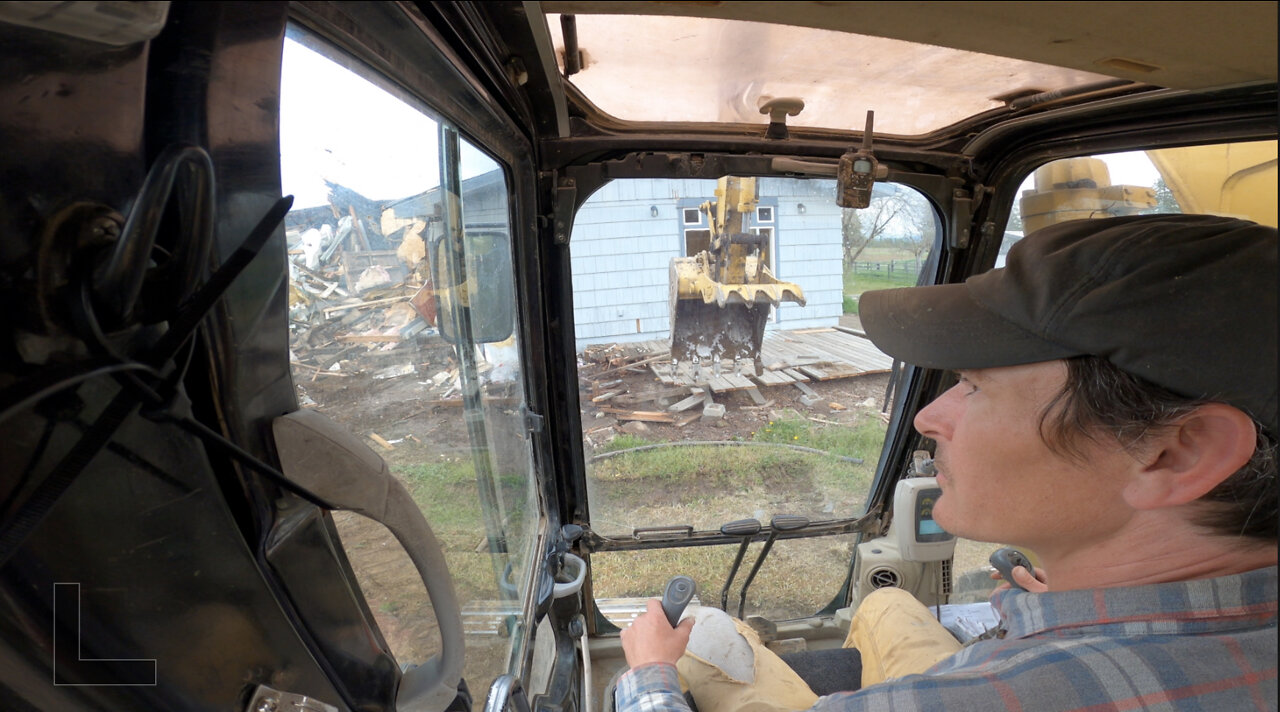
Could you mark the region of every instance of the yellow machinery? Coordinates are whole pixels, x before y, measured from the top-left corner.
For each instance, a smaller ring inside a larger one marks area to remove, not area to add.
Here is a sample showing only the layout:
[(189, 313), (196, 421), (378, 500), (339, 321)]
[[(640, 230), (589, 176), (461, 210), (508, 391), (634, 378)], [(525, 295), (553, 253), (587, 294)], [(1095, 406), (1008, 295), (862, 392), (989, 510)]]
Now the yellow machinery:
[[(1277, 174), (1277, 144), (1274, 140), (1153, 150), (1146, 152), (1184, 212), (1223, 215), (1243, 218), (1274, 227), (1277, 223), (1277, 196), (1274, 188)], [(1025, 191), (1019, 202), (1024, 228), (1027, 234), (1051, 224), (1068, 220), (1130, 215), (1155, 207), (1156, 197), (1153, 188), (1111, 185), (1106, 164), (1097, 158), (1072, 158), (1049, 163), (1035, 171), (1033, 191)]]
[(1277, 143), (1273, 141), (1250, 142), (1187, 147), (1147, 151), (1148, 156), (1161, 174), (1184, 212), (1217, 214), (1245, 218), (1274, 228), (1277, 224)]
[(1154, 188), (1135, 186), (1111, 185), (1107, 164), (1098, 158), (1074, 158), (1050, 162), (1034, 172), (1034, 191), (1025, 191), (1019, 201), (1024, 229), (1027, 234), (1049, 225), (1070, 220), (1132, 215), (1154, 207), (1157, 203)]
[(765, 326), (773, 307), (784, 301), (805, 304), (804, 294), (798, 285), (777, 280), (768, 267), (770, 245), (767, 235), (747, 233), (745, 217), (756, 213), (756, 179), (730, 176), (719, 179), (714, 200), (699, 207), (708, 216), (710, 239), (707, 248), (691, 256), (673, 258), (670, 265), (671, 356), (675, 364), (686, 361), (697, 365), (709, 360), (715, 372), (719, 372), (721, 362), (733, 360), (735, 373), (743, 361), (750, 360), (758, 376), (762, 371), (760, 351)]

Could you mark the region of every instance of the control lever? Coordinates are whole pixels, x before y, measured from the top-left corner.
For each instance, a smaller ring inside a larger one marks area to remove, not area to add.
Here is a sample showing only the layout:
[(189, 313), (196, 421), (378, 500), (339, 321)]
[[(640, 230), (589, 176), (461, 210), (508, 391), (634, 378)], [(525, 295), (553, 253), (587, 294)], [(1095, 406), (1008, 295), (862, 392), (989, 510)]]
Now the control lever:
[(696, 590), (696, 584), (689, 576), (678, 575), (669, 580), (663, 594), (661, 602), (662, 608), (670, 625), (675, 628), (679, 621), (681, 615), (691, 600)]
[(727, 603), (729, 590), (752, 539), (762, 528), (760, 522), (755, 519), (744, 519), (727, 523), (720, 528), (721, 533), (728, 536), (742, 536), (742, 541), (720, 594), (720, 609), (727, 612)]
[(1020, 590), (1027, 590), (1013, 579), (1012, 572), (1015, 567), (1023, 567), (1035, 578), (1034, 567), (1026, 555), (1016, 549), (1009, 547), (1003, 547), (992, 553), (989, 560), (992, 565), (1010, 585)]
[(792, 531), (808, 527), (809, 519), (801, 515), (794, 515), (780, 514), (773, 517), (770, 522), (771, 531), (763, 546), (761, 551), (742, 587), (740, 594), (737, 612), (737, 617), (742, 620), (748, 588), (757, 574), (779, 534), (784, 531)]

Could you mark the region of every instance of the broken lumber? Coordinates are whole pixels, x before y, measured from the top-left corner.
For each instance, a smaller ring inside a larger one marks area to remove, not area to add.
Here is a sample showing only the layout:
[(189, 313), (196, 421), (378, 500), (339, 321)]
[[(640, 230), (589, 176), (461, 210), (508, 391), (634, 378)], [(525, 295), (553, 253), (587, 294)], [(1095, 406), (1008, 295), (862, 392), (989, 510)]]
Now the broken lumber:
[(352, 304), (348, 304), (325, 308), (323, 311), (326, 319), (332, 318), (332, 315), (352, 310), (369, 308), (391, 304), (409, 300), (411, 296), (397, 296)]
[(818, 394), (810, 387), (805, 383), (801, 381), (796, 381), (794, 384), (805, 396), (816, 397)]
[(400, 334), (345, 334), (334, 337), (338, 342), (345, 343), (367, 344), (372, 343), (399, 342), (402, 340)]
[(599, 410), (612, 414), (620, 421), (636, 421), (666, 423), (672, 423), (676, 420), (673, 415), (669, 413), (657, 411), (631, 411), (619, 408), (604, 407)]
[(697, 411), (693, 412), (687, 412), (675, 419), (674, 424), (677, 428), (681, 428), (702, 417), (701, 411)]
[(667, 410), (671, 412), (683, 412), (703, 403), (706, 395), (702, 393), (696, 393), (668, 407)]

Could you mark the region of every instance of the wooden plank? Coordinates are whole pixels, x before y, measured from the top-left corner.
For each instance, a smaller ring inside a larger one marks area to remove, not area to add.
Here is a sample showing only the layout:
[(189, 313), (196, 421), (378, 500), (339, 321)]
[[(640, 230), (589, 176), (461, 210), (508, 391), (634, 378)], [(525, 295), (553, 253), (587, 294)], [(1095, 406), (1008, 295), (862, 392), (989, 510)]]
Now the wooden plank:
[(674, 412), (683, 412), (703, 403), (705, 396), (703, 393), (696, 393), (668, 407), (667, 411)]
[(763, 386), (785, 385), (796, 380), (782, 371), (775, 372), (765, 371), (760, 375), (754, 377), (756, 382)]
[(812, 328), (795, 330), (791, 330), (788, 334), (797, 335), (805, 335), (819, 333), (827, 333), (833, 331), (833, 327), (814, 327)]
[(817, 396), (817, 393), (805, 383), (798, 380), (794, 385), (803, 393), (808, 396)]
[(651, 364), (665, 358), (668, 358), (667, 354), (661, 354), (642, 359), (628, 362), (610, 369), (593, 374), (592, 375), (593, 378), (598, 378), (603, 375), (630, 368)]
[(398, 342), (402, 340), (399, 334), (345, 334), (334, 337), (338, 342), (345, 343), (353, 343), (364, 344), (375, 343)]
[(656, 401), (663, 398), (672, 398), (684, 396), (690, 392), (688, 386), (676, 386), (674, 387), (650, 390), (642, 393), (630, 394), (616, 398), (615, 402), (624, 405), (637, 405), (641, 403)]
[[(463, 405), (463, 398), (459, 397), (451, 397), (424, 401), (427, 406), (440, 406), (455, 407)], [(489, 398), (487, 397), (482, 399), (482, 403), (495, 405), (512, 406), (517, 405), (523, 402), (523, 398), (513, 397)]]
[(631, 411), (619, 408), (603, 407), (599, 410), (612, 414), (620, 421), (629, 420), (637, 420), (647, 422), (670, 423), (674, 422), (675, 418), (672, 414), (664, 412), (652, 411)]
[(784, 372), (793, 379), (793, 382), (809, 382), (809, 377), (792, 368), (784, 369)]
[(400, 296), (373, 300), (356, 304), (341, 305), (327, 308), (323, 310), (325, 318), (329, 319), (335, 314), (355, 309), (362, 309), (391, 304), (409, 300), (411, 296)]
[(685, 413), (679, 416), (675, 419), (674, 424), (677, 428), (681, 428), (698, 419), (701, 417), (701, 410), (693, 412)]
[(841, 332), (846, 333), (863, 338), (867, 338), (867, 335), (863, 331), (849, 327), (837, 326), (833, 328)]
[(827, 376), (825, 371), (814, 366), (803, 366), (797, 368), (797, 370), (814, 380), (826, 380)]
[(767, 401), (759, 391), (759, 390), (753, 387), (745, 390), (747, 394), (756, 405), (764, 405)]
[(709, 390), (716, 393), (725, 392), (736, 390), (735, 385), (723, 377), (711, 377), (707, 382)]
[(655, 363), (650, 366), (652, 372), (664, 386), (672, 386), (679, 385), (676, 374), (674, 374), (670, 363)]

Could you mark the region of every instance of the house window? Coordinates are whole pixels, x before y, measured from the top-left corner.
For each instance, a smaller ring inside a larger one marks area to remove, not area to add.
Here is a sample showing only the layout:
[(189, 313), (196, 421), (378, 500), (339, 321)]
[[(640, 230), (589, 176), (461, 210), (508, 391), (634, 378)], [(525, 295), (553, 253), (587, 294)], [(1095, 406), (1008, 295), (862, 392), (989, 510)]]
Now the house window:
[(698, 225), (702, 223), (701, 211), (697, 208), (686, 208), (682, 210), (683, 222), (686, 225)]
[(756, 219), (758, 223), (772, 223), (774, 220), (773, 206), (758, 206), (756, 210)]
[(761, 247), (761, 255), (763, 263), (773, 269), (774, 265), (773, 255), (775, 251), (774, 227), (751, 227), (750, 232), (754, 234), (763, 234), (766, 238), (765, 242)]
[(692, 256), (710, 248), (711, 233), (709, 229), (690, 229), (685, 231), (685, 256)]

